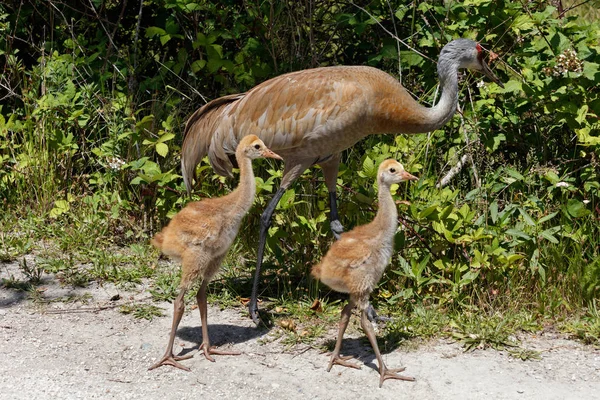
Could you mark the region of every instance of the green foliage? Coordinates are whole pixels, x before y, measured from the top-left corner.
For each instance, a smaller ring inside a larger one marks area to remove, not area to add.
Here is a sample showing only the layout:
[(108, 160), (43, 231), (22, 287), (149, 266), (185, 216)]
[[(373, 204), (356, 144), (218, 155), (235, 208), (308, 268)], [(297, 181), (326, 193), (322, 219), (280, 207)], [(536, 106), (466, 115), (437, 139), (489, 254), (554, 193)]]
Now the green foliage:
[[(206, 101), (226, 94), (242, 92), (273, 76), (304, 68), (342, 64), (375, 66), (394, 75), (426, 106), (436, 101), (435, 61), (442, 46), (455, 37), (477, 38), (490, 51), (489, 63), (505, 84), (504, 89), (474, 74), (465, 74), (460, 87), (461, 115), (431, 134), (370, 137), (344, 152), (338, 180), (341, 220), (347, 229), (371, 220), (377, 208), (374, 179), (379, 162), (389, 157), (398, 158), (420, 181), (392, 188), (399, 203), (401, 228), (396, 235), (397, 252), (372, 301), (379, 307), (394, 310), (435, 303), (443, 307), (485, 308), (514, 297), (542, 315), (559, 315), (588, 304), (600, 295), (600, 121), (600, 27), (596, 18), (579, 18), (580, 5), (562, 15), (546, 2), (491, 1), (442, 2), (374, 1), (362, 8), (349, 3), (321, 0), (306, 2), (207, 2), (188, 0), (113, 2), (112, 1), (0, 3), (0, 59), (4, 72), (0, 82), (0, 207), (7, 217), (0, 219), (0, 259), (10, 262), (34, 250), (36, 240), (53, 240), (57, 249), (45, 250), (43, 267), (73, 285), (84, 285), (89, 279), (136, 282), (145, 277), (159, 276), (151, 292), (156, 299), (169, 300), (175, 295), (176, 275), (158, 273), (149, 267), (150, 252), (129, 247), (129, 255), (107, 250), (111, 246), (139, 246), (185, 204), (184, 186), (179, 174), (181, 135), (185, 118)], [(319, 290), (307, 273), (331, 242), (328, 220), (328, 195), (319, 173), (309, 169), (282, 198), (270, 229), (265, 274), (265, 297), (306, 299), (319, 296)], [(260, 214), (282, 176), (279, 168), (265, 160), (256, 167), (257, 197), (234, 251), (239, 257), (254, 260)], [(220, 196), (230, 191), (237, 181), (216, 176), (205, 161), (198, 168), (197, 198)], [(216, 285), (231, 298), (246, 295), (250, 273), (234, 269), (232, 280)], [(459, 160), (463, 165), (452, 178), (447, 175)], [(483, 340), (494, 342), (484, 331)]]

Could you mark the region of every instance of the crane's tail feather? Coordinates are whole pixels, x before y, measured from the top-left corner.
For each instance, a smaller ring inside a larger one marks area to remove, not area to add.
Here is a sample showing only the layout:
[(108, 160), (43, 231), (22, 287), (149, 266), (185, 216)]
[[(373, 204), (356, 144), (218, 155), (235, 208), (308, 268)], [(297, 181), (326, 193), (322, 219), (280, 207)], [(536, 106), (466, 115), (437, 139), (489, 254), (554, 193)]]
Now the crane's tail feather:
[[(205, 156), (210, 153), (211, 163), (215, 168), (217, 158), (220, 162), (223, 158), (229, 163), (228, 159), (222, 146), (211, 146), (213, 139), (213, 135), (221, 120), (223, 107), (244, 97), (245, 93), (232, 95), (223, 96), (208, 103), (194, 112), (187, 121), (184, 132), (184, 139), (182, 147), (181, 163), (182, 173), (188, 195), (191, 195), (192, 184), (196, 177), (195, 172), (196, 167)], [(222, 175), (228, 175), (231, 167), (219, 165), (214, 171)]]

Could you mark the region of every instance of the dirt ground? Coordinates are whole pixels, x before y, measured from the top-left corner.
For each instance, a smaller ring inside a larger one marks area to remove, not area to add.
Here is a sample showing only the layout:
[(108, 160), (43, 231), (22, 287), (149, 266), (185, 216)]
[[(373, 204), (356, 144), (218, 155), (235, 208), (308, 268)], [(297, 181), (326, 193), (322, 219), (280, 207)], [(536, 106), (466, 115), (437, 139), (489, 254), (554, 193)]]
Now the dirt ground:
[[(240, 309), (209, 308), (209, 328), (213, 344), (243, 352), (241, 356), (215, 356), (216, 363), (208, 362), (197, 350), (202, 337), (198, 310), (186, 310), (175, 340), (176, 352), (192, 352), (193, 358), (182, 362), (193, 370), (189, 373), (167, 366), (148, 372), (148, 367), (164, 353), (171, 324), (172, 304), (160, 304), (166, 314), (151, 321), (137, 319), (119, 312), (118, 306), (127, 301), (149, 299), (147, 288), (141, 287), (130, 293), (106, 284), (76, 290), (58, 287), (53, 279), (41, 284), (45, 300), (86, 293), (91, 295), (87, 303), (58, 301), (43, 303), (31, 301), (24, 292), (0, 288), (0, 399), (197, 399), (201, 397), (233, 399), (474, 399), (600, 399), (600, 350), (564, 338), (554, 333), (520, 337), (525, 348), (541, 352), (541, 360), (523, 361), (510, 357), (508, 353), (488, 349), (465, 353), (459, 344), (442, 339), (420, 344), (414, 349), (398, 349), (383, 355), (389, 368), (407, 366), (405, 373), (416, 378), (416, 382), (388, 381), (380, 389), (376, 361), (367, 342), (359, 340), (362, 334), (358, 330), (348, 334), (342, 354), (355, 356), (363, 367), (359, 370), (336, 366), (327, 373), (328, 355), (303, 344), (288, 348), (272, 337), (268, 330), (256, 328)], [(0, 278), (7, 278), (16, 271), (0, 263)], [(327, 334), (329, 339), (335, 339), (335, 325)], [(121, 300), (110, 301), (118, 293)]]

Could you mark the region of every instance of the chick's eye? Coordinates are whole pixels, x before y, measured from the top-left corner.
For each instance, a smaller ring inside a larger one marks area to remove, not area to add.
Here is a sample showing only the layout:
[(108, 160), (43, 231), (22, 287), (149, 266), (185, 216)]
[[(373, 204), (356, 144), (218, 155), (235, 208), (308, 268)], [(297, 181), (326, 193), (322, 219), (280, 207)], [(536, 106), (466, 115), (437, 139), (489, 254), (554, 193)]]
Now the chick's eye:
[(388, 170), (392, 173), (395, 173), (396, 171), (396, 169), (394, 168), (390, 168), (390, 170)]
[(260, 150), (260, 145), (258, 144), (256, 144), (255, 143), (254, 148), (258, 150), (259, 148)]

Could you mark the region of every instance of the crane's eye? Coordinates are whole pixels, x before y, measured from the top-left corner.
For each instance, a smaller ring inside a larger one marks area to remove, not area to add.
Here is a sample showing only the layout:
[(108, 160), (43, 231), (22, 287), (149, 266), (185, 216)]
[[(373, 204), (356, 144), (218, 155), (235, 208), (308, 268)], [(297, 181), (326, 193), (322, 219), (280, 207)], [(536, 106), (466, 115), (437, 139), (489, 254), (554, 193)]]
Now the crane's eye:
[(255, 144), (254, 147), (255, 149), (259, 150), (261, 146), (259, 145), (261, 144)]
[(396, 169), (394, 168), (390, 168), (390, 170), (388, 170), (392, 173), (395, 173), (396, 171)]

